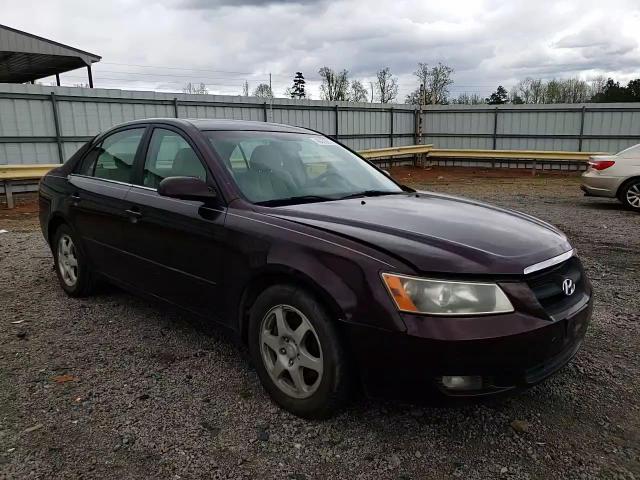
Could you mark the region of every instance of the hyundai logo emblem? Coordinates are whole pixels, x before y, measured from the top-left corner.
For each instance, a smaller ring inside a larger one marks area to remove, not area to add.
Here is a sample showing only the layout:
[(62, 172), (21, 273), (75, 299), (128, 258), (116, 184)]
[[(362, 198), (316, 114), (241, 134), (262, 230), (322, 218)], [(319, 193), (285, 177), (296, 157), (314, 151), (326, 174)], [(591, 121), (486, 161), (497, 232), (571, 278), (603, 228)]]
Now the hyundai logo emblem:
[(572, 295), (575, 291), (576, 286), (574, 282), (569, 278), (565, 278), (562, 284), (562, 289), (564, 293), (568, 296)]

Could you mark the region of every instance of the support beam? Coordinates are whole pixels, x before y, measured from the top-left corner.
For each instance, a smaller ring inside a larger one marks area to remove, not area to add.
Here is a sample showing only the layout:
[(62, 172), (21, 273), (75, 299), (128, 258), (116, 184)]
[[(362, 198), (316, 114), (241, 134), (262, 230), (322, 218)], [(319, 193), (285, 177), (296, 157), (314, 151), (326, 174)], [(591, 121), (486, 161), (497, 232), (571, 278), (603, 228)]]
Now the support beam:
[(4, 183), (5, 194), (7, 203), (7, 208), (12, 210), (15, 206), (13, 195), (12, 182), (11, 180), (5, 180)]
[(494, 115), (493, 136), (493, 144), (492, 149), (495, 150), (497, 149), (497, 135), (498, 115), (498, 107), (495, 107), (494, 111)]
[(580, 129), (579, 133), (578, 146), (578, 151), (581, 152), (582, 150), (583, 142), (584, 126), (585, 118), (586, 106), (583, 105), (581, 109)]
[(90, 88), (94, 88), (93, 81), (91, 66), (92, 65), (87, 65), (87, 67), (89, 86)]
[(59, 163), (61, 164), (64, 163), (64, 158), (60, 127), (60, 123), (59, 118), (55, 93), (51, 91), (50, 95), (54, 124), (58, 154)]
[(59, 74), (56, 73), (55, 78), (56, 78), (56, 82), (57, 86), (60, 86), (61, 85), (60, 81), (60, 77)]
[(392, 106), (390, 109), (390, 135), (389, 133), (390, 141), (390, 147), (394, 147), (394, 111)]

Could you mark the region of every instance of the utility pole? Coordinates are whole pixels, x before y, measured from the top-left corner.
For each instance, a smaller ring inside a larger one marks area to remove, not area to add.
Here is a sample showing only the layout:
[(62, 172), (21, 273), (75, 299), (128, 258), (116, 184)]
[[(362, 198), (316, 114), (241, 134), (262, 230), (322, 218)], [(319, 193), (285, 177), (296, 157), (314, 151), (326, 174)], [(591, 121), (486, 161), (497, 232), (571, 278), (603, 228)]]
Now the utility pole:
[(269, 98), (270, 110), (271, 121), (273, 122), (273, 109), (272, 107), (273, 103), (273, 99), (272, 80), (272, 76), (270, 72), (269, 75), (269, 84), (270, 92), (271, 94)]
[[(424, 142), (422, 141), (423, 127), (423, 106), (426, 102), (426, 89), (424, 84), (421, 83), (419, 93), (419, 102), (418, 119), (417, 132), (418, 130), (417, 141), (418, 145), (420, 145)], [(418, 154), (418, 164), (422, 167), (424, 167), (424, 154)]]
[(374, 89), (373, 82), (370, 81), (371, 95), (371, 102), (369, 103), (373, 103), (374, 97)]

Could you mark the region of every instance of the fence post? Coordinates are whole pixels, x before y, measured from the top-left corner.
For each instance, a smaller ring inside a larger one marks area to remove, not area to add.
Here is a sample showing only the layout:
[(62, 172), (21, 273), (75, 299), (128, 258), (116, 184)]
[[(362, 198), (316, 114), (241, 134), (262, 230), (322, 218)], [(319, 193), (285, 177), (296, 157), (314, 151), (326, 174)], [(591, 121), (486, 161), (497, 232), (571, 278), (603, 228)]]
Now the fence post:
[(179, 118), (178, 107), (178, 101), (177, 97), (174, 97), (173, 102), (174, 110), (174, 114), (175, 118)]
[(61, 136), (57, 104), (55, 93), (51, 91), (50, 97), (52, 108), (54, 123), (58, 153), (59, 161), (60, 164), (64, 163), (64, 157)]
[(581, 113), (580, 128), (578, 143), (578, 151), (580, 152), (582, 151), (582, 147), (584, 130), (584, 126), (586, 107), (584, 104), (581, 109)]
[(390, 147), (394, 147), (394, 114), (393, 107), (390, 107)]
[(494, 114), (493, 138), (493, 150), (496, 150), (497, 144), (497, 135), (498, 115), (498, 107), (495, 107)]
[(339, 106), (337, 103), (335, 106), (335, 139), (338, 140), (339, 138), (340, 127), (339, 122)]

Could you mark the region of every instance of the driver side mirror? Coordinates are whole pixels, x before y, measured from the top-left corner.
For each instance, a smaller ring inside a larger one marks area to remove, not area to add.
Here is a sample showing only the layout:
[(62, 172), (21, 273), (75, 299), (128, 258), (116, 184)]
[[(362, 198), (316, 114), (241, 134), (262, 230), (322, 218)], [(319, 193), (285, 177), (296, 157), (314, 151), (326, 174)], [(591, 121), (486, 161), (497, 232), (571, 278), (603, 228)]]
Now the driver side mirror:
[(195, 177), (167, 177), (161, 181), (157, 189), (159, 195), (172, 198), (187, 200), (196, 200), (205, 201), (209, 199), (213, 199), (217, 197), (216, 191), (204, 181)]
[(382, 169), (382, 172), (389, 177), (391, 177), (391, 173), (388, 170)]

